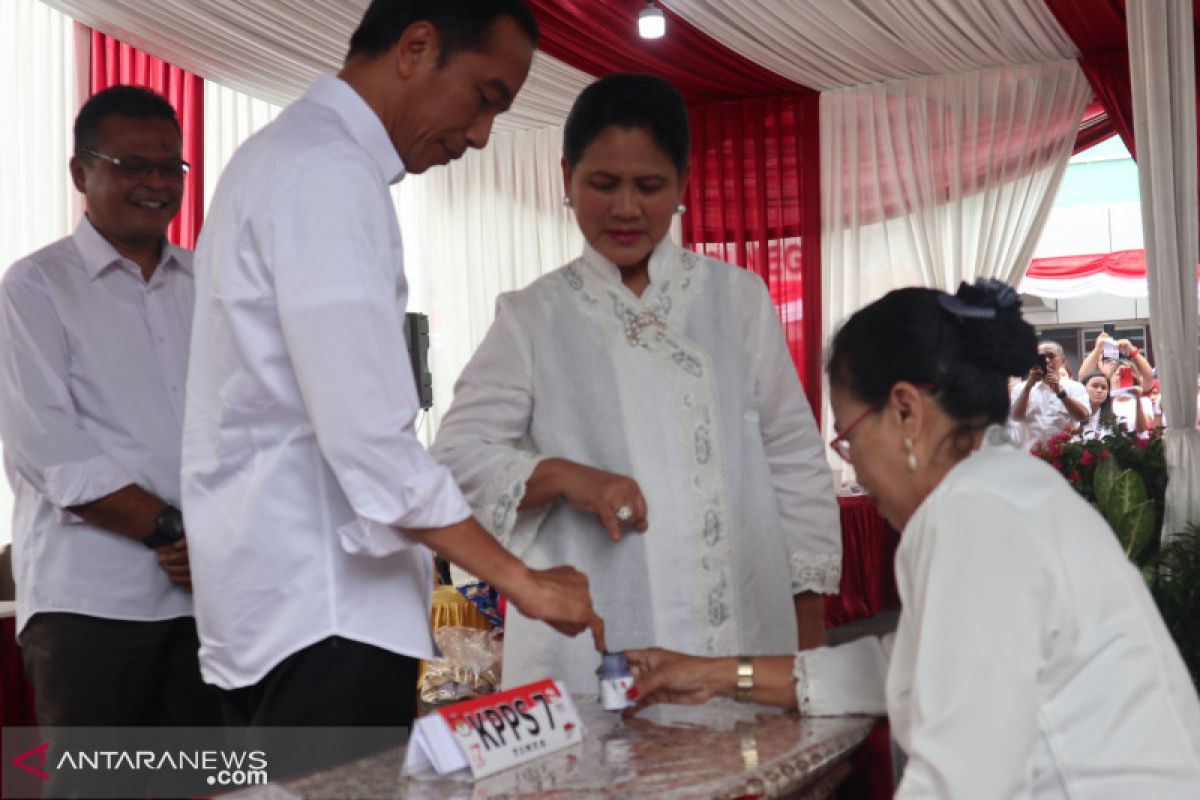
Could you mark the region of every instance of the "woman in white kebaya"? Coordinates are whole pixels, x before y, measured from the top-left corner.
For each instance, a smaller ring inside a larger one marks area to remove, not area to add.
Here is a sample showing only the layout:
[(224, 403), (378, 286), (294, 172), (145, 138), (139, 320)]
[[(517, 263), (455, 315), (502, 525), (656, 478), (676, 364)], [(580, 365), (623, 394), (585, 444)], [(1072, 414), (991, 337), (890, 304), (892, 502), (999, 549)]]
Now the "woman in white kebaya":
[(1138, 571), (1128, 561), (1106, 522), (1051, 466), (1012, 445), (1001, 427), (1007, 415), (1006, 375), (1024, 373), (1037, 356), (1033, 330), (1021, 319), (1018, 295), (1001, 283), (982, 281), (951, 296), (933, 289), (896, 290), (853, 315), (832, 342), (828, 371), (838, 435), (833, 444), (902, 535), (894, 566), (903, 607), (896, 634), (780, 657), (706, 659), (654, 650), (627, 653), (637, 679), (632, 691), (641, 702), (699, 702), (718, 694), (796, 708), (806, 715), (886, 714), (907, 761), (896, 795), (905, 798), (1082, 798), (1180, 800), (1200, 798), (1200, 700)]
[[(645, 75), (616, 74), (591, 84), (577, 99), (565, 127), (563, 168), (566, 199), (587, 242), (581, 257), (523, 289), (498, 298), (496, 320), (457, 384), (454, 403), (441, 425), (433, 453), (451, 469), (482, 523), (531, 565), (570, 564), (585, 572), (612, 651), (662, 644), (690, 652), (723, 656), (746, 651), (781, 653), (824, 643), (821, 594), (838, 591), (841, 563), (840, 529), (831, 472), (770, 297), (757, 275), (677, 247), (667, 236), (690, 174), (688, 119), (683, 99), (665, 81)], [(505, 638), (504, 683), (509, 686), (548, 676), (564, 680), (571, 691), (596, 693), (597, 655), (590, 646), (540, 629), (510, 609)]]

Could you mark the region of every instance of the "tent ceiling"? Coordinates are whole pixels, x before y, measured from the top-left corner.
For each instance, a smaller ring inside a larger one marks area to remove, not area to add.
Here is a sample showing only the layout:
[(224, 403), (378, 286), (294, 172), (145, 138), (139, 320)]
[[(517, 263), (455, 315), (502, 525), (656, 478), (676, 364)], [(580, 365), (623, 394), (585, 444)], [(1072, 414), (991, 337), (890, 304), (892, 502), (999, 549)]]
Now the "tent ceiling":
[[(369, 0), (44, 0), (47, 4), (83, 23), (198, 75), (278, 105), (286, 105), (301, 95), (317, 74), (339, 70), (350, 37)], [(530, 77), (510, 112), (497, 119), (496, 130), (519, 130), (561, 124), (574, 97), (594, 78), (539, 52)]]
[[(662, 0), (665, 6), (709, 37), (788, 80), (821, 90), (851, 85), (978, 69), (1004, 64), (1051, 61), (1077, 57), (1078, 51), (1040, 0), (788, 0)], [(299, 96), (317, 73), (334, 71), (340, 66), (348, 39), (369, 0), (43, 0), (73, 18), (204, 77), (282, 106)], [(513, 110), (498, 120), (497, 129), (517, 130), (561, 124), (576, 93), (592, 79), (589, 75), (541, 53)], [(629, 5), (621, 0), (588, 0), (602, 5)]]

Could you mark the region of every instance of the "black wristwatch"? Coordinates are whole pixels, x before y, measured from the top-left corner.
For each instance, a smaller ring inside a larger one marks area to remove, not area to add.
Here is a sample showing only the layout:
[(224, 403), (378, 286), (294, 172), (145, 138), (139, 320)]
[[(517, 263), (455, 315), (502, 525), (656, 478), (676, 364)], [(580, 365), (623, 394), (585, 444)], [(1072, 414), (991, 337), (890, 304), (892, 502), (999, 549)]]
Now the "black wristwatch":
[(184, 538), (185, 532), (182, 514), (179, 509), (168, 504), (158, 516), (155, 522), (154, 531), (141, 542), (147, 547), (155, 550)]
[(1055, 395), (1061, 400), (1065, 400), (1067, 396), (1067, 392), (1064, 390), (1059, 390)]

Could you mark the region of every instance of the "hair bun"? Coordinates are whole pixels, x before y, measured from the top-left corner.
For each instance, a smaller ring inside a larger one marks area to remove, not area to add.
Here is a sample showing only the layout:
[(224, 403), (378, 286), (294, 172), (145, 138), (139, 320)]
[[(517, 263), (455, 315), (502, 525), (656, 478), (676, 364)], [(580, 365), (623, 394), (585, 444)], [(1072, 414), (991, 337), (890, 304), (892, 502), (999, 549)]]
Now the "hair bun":
[(996, 370), (1008, 375), (1022, 375), (1036, 362), (1037, 340), (1032, 328), (1022, 319), (1020, 295), (1010, 286), (994, 278), (979, 278), (973, 285), (962, 282), (955, 295), (940, 294), (938, 300), (943, 309), (956, 318), (966, 346), (965, 356), (984, 369)]

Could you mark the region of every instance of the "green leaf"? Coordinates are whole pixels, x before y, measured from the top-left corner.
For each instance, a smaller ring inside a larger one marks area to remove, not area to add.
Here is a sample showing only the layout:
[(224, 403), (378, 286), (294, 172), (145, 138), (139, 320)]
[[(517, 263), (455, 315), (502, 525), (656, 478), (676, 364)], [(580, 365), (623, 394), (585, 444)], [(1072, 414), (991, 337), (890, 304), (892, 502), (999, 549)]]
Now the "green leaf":
[(1138, 475), (1131, 470), (1120, 470), (1110, 490), (1108, 506), (1110, 512), (1119, 517), (1125, 517), (1147, 501), (1147, 495), (1144, 483)]
[(1093, 486), (1097, 500), (1102, 510), (1108, 507), (1112, 490), (1118, 471), (1114, 458), (1110, 457), (1100, 462), (1096, 469), (1093, 481)]
[(1155, 516), (1154, 505), (1150, 502), (1144, 501), (1124, 515), (1122, 522), (1123, 531), (1118, 531), (1118, 536), (1122, 539), (1128, 559), (1136, 564), (1138, 557), (1153, 536)]

